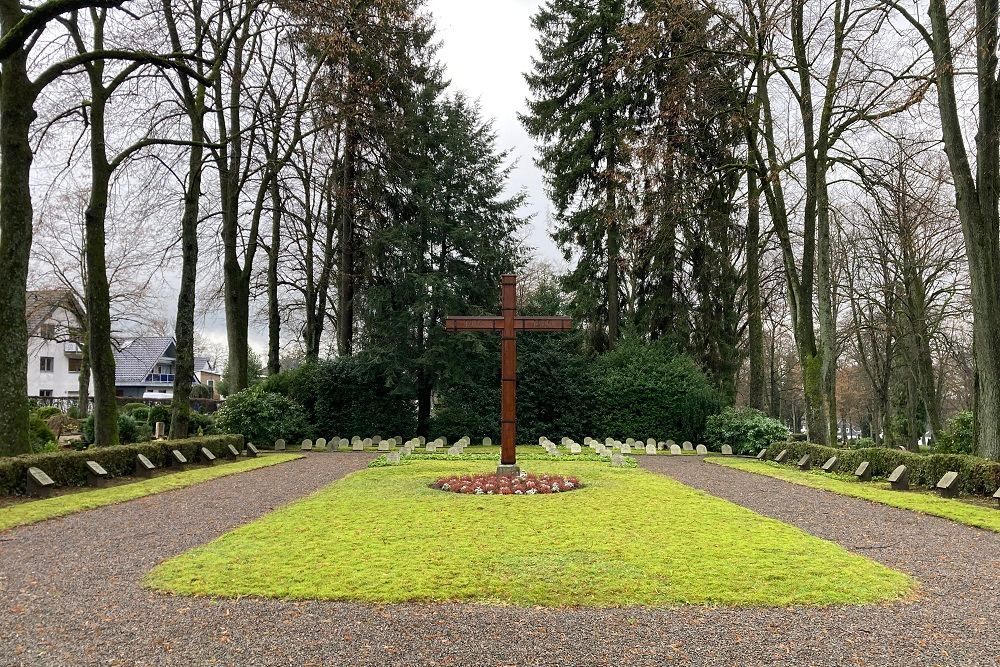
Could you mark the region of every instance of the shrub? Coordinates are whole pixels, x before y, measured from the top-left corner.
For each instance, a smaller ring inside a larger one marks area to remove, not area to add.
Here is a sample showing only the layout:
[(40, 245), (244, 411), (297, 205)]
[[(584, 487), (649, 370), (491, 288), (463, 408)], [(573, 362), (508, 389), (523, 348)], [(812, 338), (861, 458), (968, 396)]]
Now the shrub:
[(130, 416), (137, 422), (147, 424), (149, 423), (150, 408), (144, 405), (140, 407), (124, 413)]
[(29, 441), (32, 452), (39, 452), (51, 449), (50, 444), (55, 442), (56, 438), (55, 434), (42, 417), (36, 413), (30, 415), (29, 422)]
[(199, 413), (192, 411), (189, 415), (189, 433), (201, 435), (213, 435), (219, 433), (216, 423), (216, 418), (212, 415)]
[(705, 439), (710, 448), (717, 451), (725, 444), (731, 445), (735, 454), (756, 454), (760, 449), (777, 440), (787, 439), (788, 429), (784, 424), (767, 416), (758, 410), (750, 408), (727, 408), (719, 414), (710, 416), (706, 419)]
[(885, 477), (899, 465), (906, 465), (909, 471), (911, 485), (931, 489), (947, 471), (959, 472), (960, 492), (975, 495), (992, 495), (1000, 485), (1000, 463), (979, 457), (959, 454), (925, 454), (880, 447), (865, 449), (840, 449), (804, 442), (775, 442), (768, 447), (767, 458), (771, 461), (783, 448), (789, 451), (786, 461), (794, 465), (803, 454), (810, 454), (814, 463), (821, 463), (832, 456), (838, 456), (841, 472), (853, 472), (862, 461), (869, 461), (873, 476)]
[(137, 402), (129, 403), (124, 405), (120, 408), (120, 412), (127, 414), (131, 414), (135, 412), (140, 410), (148, 412), (148, 407), (145, 403)]
[(298, 440), (308, 434), (310, 430), (302, 407), (290, 399), (277, 393), (265, 391), (261, 386), (249, 388), (230, 396), (215, 416), (215, 421), (218, 428), (225, 432), (242, 434), (248, 442), (255, 442), (265, 447), (273, 447), (274, 440), (281, 438), (291, 441)]
[(152, 426), (155, 427), (156, 422), (163, 422), (169, 426), (171, 420), (170, 409), (164, 405), (158, 404), (149, 407), (149, 413), (146, 421)]
[(61, 410), (55, 406), (43, 406), (34, 410), (33, 413), (43, 420), (46, 420), (53, 416), (61, 414)]
[(969, 411), (963, 411), (954, 415), (947, 423), (933, 446), (934, 452), (975, 455), (973, 431), (973, 413)]
[(205, 447), (221, 458), (229, 443), (241, 450), (244, 440), (240, 435), (222, 435), (180, 440), (155, 442), (86, 449), (81, 451), (62, 450), (57, 452), (0, 458), (0, 495), (24, 494), (28, 467), (37, 467), (43, 470), (60, 486), (83, 486), (87, 480), (85, 462), (89, 460), (98, 461), (112, 477), (129, 476), (133, 474), (137, 454), (144, 454), (158, 467), (165, 465), (170, 450), (179, 449), (189, 461), (196, 461), (198, 449)]
[[(151, 435), (151, 428), (144, 422), (137, 422), (132, 414), (120, 413), (117, 420), (118, 421), (119, 439), (122, 444), (126, 444), (144, 441), (150, 439)], [(93, 443), (95, 439), (94, 430), (94, 415), (90, 414), (84, 423), (82, 429), (82, 434), (86, 443)]]
[(191, 387), (190, 398), (209, 399), (214, 398), (214, 393), (212, 388), (205, 384), (196, 384)]

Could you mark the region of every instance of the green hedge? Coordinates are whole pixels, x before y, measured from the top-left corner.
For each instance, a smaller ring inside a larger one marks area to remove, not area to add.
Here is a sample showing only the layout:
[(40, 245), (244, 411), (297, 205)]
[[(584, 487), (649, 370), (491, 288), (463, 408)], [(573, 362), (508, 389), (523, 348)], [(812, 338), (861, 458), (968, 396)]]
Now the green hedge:
[(775, 442), (768, 447), (767, 459), (772, 460), (783, 448), (789, 451), (786, 463), (793, 465), (805, 454), (810, 454), (813, 465), (818, 466), (832, 456), (837, 456), (840, 472), (853, 472), (862, 461), (869, 461), (873, 476), (885, 477), (899, 465), (905, 465), (910, 472), (910, 485), (931, 489), (947, 471), (955, 471), (959, 473), (960, 492), (973, 495), (992, 495), (1000, 485), (1000, 462), (969, 455), (955, 454), (923, 454), (888, 448), (840, 449), (804, 442)]
[(39, 454), (0, 458), (0, 495), (19, 495), (25, 492), (27, 469), (31, 467), (37, 467), (44, 471), (60, 486), (81, 486), (86, 483), (87, 477), (85, 462), (92, 459), (102, 465), (112, 477), (129, 476), (133, 474), (137, 455), (144, 454), (158, 467), (165, 466), (170, 450), (177, 449), (191, 462), (197, 461), (197, 451), (204, 446), (222, 459), (227, 446), (231, 444), (241, 450), (244, 442), (242, 435), (218, 435), (177, 440), (160, 441), (110, 447), (97, 447), (79, 451), (62, 451)]

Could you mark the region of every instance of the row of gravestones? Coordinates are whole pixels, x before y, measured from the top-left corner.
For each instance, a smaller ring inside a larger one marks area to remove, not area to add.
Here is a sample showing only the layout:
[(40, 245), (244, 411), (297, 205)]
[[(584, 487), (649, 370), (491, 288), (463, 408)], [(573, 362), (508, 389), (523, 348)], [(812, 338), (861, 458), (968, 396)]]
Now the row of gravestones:
[[(30, 467), (27, 471), (26, 485), (28, 496), (43, 498), (50, 497), (57, 485), (45, 471), (37, 467)], [(86, 460), (85, 465), (87, 476), (87, 485), (96, 488), (105, 488), (112, 477), (98, 461)], [(157, 467), (145, 454), (138, 454), (135, 463), (135, 477), (151, 478)], [(184, 454), (176, 449), (172, 449), (167, 457), (166, 466), (182, 468), (189, 463)], [(197, 456), (201, 463), (213, 466), (217, 458), (207, 447), (201, 447), (197, 452)], [(232, 459), (240, 456), (240, 451), (230, 444), (224, 451), (226, 457)], [(250, 457), (258, 457), (259, 451), (252, 444), (248, 444), (245, 454)]]
[[(941, 496), (951, 498), (957, 497), (959, 492), (959, 474), (955, 471), (947, 471), (935, 485), (935, 489)], [(908, 468), (904, 465), (899, 465), (888, 475), (887, 480), (893, 490), (905, 491), (910, 489)], [(862, 461), (854, 472), (855, 477), (860, 481), (870, 481), (872, 477), (872, 469), (869, 461)], [(836, 472), (839, 464), (838, 457), (832, 456), (821, 465), (821, 470), (825, 472)], [(805, 471), (810, 470), (812, 466), (811, 455), (805, 454), (797, 462), (798, 469)], [(774, 458), (775, 462), (782, 463), (786, 461), (789, 450), (783, 450)], [(998, 508), (1000, 508), (1000, 488), (992, 495), (997, 501)], [(763, 460), (768, 449), (764, 449), (758, 454), (757, 459)]]

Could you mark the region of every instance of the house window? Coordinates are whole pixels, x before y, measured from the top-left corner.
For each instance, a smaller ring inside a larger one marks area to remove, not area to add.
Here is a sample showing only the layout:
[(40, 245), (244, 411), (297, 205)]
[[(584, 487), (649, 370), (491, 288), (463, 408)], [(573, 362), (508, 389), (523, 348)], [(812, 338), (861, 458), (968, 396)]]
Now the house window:
[(52, 397), (53, 395), (53, 390), (49, 389), (40, 389), (39, 392), (39, 397)]
[(78, 358), (72, 358), (72, 357), (68, 359), (68, 371), (71, 373), (80, 373), (82, 368), (82, 359)]
[(207, 385), (209, 388), (214, 390), (214, 380), (208, 380)]
[(51, 323), (45, 323), (40, 326), (39, 332), (41, 337), (47, 340), (56, 340), (56, 325)]
[(40, 372), (54, 372), (54, 357), (44, 357), (40, 357)]

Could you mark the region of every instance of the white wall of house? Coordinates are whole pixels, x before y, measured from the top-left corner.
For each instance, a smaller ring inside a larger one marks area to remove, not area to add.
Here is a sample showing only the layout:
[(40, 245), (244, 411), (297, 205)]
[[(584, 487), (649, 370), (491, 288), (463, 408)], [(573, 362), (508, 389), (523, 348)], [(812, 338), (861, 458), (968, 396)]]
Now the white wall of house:
[[(27, 380), (29, 396), (79, 397), (79, 347), (74, 343), (48, 339), (43, 336), (46, 323), (54, 326), (56, 338), (64, 338), (66, 330), (75, 326), (75, 320), (69, 312), (62, 308), (56, 308), (50, 316), (28, 341), (28, 359)], [(91, 394), (93, 391), (93, 381), (91, 381)]]

